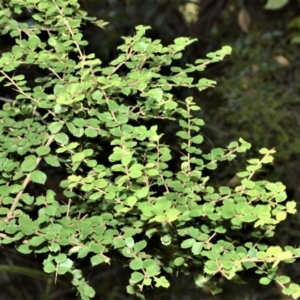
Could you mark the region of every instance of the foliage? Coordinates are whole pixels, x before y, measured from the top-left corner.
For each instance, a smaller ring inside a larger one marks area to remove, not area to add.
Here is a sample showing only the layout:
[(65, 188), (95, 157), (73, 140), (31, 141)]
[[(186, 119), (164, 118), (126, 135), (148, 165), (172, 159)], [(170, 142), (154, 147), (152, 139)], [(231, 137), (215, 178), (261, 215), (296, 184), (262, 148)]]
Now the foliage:
[[(300, 42), (300, 37), (299, 33), (300, 25), (300, 18), (299, 16), (295, 16), (297, 17), (292, 18), (288, 25), (288, 28), (293, 30), (292, 31), (289, 36), (291, 44), (299, 44)], [(266, 9), (275, 10), (283, 8), (283, 7), (291, 1), (288, 0), (268, 0), (267, 4), (265, 6)]]
[(265, 6), (265, 10), (266, 9), (274, 10), (279, 9), (286, 5), (289, 1), (290, 0), (268, 0)]
[[(24, 3), (15, 0), (1, 6), (0, 32), (17, 38), (11, 50), (2, 54), (0, 60), (0, 79), (17, 91), (18, 95), (13, 103), (5, 103), (0, 113), (0, 170), (0, 199), (1, 203), (0, 244), (13, 244), (22, 255), (33, 253), (43, 257), (44, 272), (55, 276), (69, 274), (82, 299), (89, 299), (95, 296), (93, 288), (88, 285), (77, 262), (88, 257), (92, 266), (118, 260), (131, 271), (127, 293), (141, 295), (146, 286), (169, 288), (169, 278), (176, 272), (189, 273), (196, 270), (195, 282), (201, 287), (209, 286), (214, 293), (219, 292), (214, 276), (219, 273), (227, 279), (236, 279), (241, 271), (253, 268), (260, 277), (261, 284), (267, 284), (273, 280), (279, 283), (285, 293), (296, 298), (300, 295), (300, 286), (288, 283), (290, 278), (276, 274), (279, 262), (293, 263), (300, 254), (298, 249), (267, 244), (267, 238), (273, 236), (276, 225), (295, 212), (295, 201), (286, 201), (285, 187), (280, 182), (254, 181), (253, 177), (263, 166), (272, 162), (275, 150), (260, 149), (261, 158), (248, 160), (246, 170), (237, 173), (242, 183), (234, 189), (224, 186), (213, 188), (205, 172), (217, 170), (220, 163), (234, 160), (237, 154), (246, 152), (252, 146), (241, 138), (224, 148), (216, 148), (208, 153), (201, 153), (203, 138), (200, 127), (204, 125), (199, 113), (200, 109), (190, 96), (181, 102), (173, 96), (174, 89), (180, 87), (202, 90), (215, 85), (214, 81), (202, 78), (194, 83), (194, 73), (203, 71), (208, 64), (219, 62), (232, 51), (227, 45), (218, 51), (209, 53), (206, 59), (199, 59), (183, 68), (174, 66), (174, 62), (180, 58), (184, 49), (195, 40), (179, 37), (170, 46), (163, 46), (160, 41), (144, 37), (148, 27), (138, 25), (134, 37), (124, 37), (124, 43), (118, 47), (120, 55), (106, 66), (92, 54), (86, 55), (83, 48), (86, 44), (79, 27), (87, 18), (76, 1), (43, 1), (29, 0)], [(41, 195), (35, 196), (28, 192), (30, 182), (43, 185), (50, 179), (41, 167), (42, 162), (55, 168), (63, 167), (69, 175), (61, 183), (66, 201), (58, 201), (54, 190), (48, 189)], [(158, 125), (161, 121), (177, 123), (180, 128), (175, 134), (180, 140), (181, 162), (179, 168), (172, 166), (172, 151), (164, 141)], [(37, 80), (35, 87), (28, 87), (23, 75), (14, 75), (14, 71), (21, 65), (37, 64), (44, 72), (44, 77)], [(20, 13), (26, 4), (26, 9), (36, 9), (33, 17), (36, 22), (33, 27), (13, 20), (13, 13)], [(243, 229), (250, 231), (251, 235), (246, 241), (235, 238), (235, 233)], [(105, 23), (88, 18), (100, 26)], [(45, 41), (40, 37), (44, 32), (48, 35)], [(32, 207), (38, 212), (34, 215)]]
[[(213, 95), (219, 93), (224, 100), (216, 113), (212, 104), (210, 110), (224, 130), (226, 129), (231, 138), (241, 135), (247, 140), (251, 140), (254, 145), (255, 151), (266, 145), (276, 147), (277, 153), (277, 161), (287, 161), (291, 157), (297, 157), (299, 153), (300, 142), (298, 138), (298, 130), (294, 129), (299, 127), (297, 113), (300, 103), (295, 86), (286, 82), (282, 84), (283, 80), (290, 76), (293, 66), (285, 56), (281, 55), (281, 46), (279, 41), (278, 46), (271, 49), (268, 45), (270, 37), (262, 36), (256, 45), (256, 49), (249, 52), (244, 43), (235, 46), (235, 51), (231, 58), (232, 65), (230, 71), (234, 75), (230, 76), (224, 75), (219, 77), (220, 83), (219, 89), (212, 91)], [(254, 44), (259, 39), (253, 35), (247, 38), (249, 43)], [(285, 146), (289, 143), (289, 147)]]
[[(207, 35), (214, 37), (215, 45), (227, 44), (233, 47), (234, 53), (225, 62), (214, 68), (208, 68), (205, 75), (214, 77), (218, 84), (218, 89), (209, 89), (195, 99), (201, 106), (204, 115), (207, 121), (205, 134), (213, 142), (215, 146), (222, 145), (241, 136), (252, 143), (252, 148), (243, 159), (239, 160), (235, 165), (236, 169), (241, 170), (247, 159), (256, 154), (261, 147), (271, 148), (276, 147), (275, 164), (264, 169), (263, 173), (259, 173), (261, 178), (269, 177), (276, 181), (283, 181), (287, 186), (289, 197), (294, 198), (299, 201), (299, 186), (298, 182), (300, 166), (299, 155), (299, 124), (298, 111), (300, 107), (299, 92), (299, 79), (298, 46), (290, 44), (290, 37), (287, 28), (290, 21), (292, 23), (299, 7), (297, 3), (291, 2), (285, 7), (280, 10), (265, 10), (260, 3), (253, 1), (246, 1), (242, 11), (236, 4), (235, 10), (239, 17), (243, 11), (243, 16), (247, 15), (250, 20), (247, 33), (235, 26), (237, 20), (228, 16), (230, 7), (235, 1), (228, 1), (228, 6), (223, 9), (218, 26)], [(299, 236), (296, 230), (291, 230), (292, 226), (289, 222), (285, 222), (287, 237), (292, 241)], [(234, 175), (230, 168), (224, 168), (215, 181), (227, 181), (226, 175)], [(277, 236), (281, 241), (281, 233)], [(246, 25), (247, 18), (242, 23)]]

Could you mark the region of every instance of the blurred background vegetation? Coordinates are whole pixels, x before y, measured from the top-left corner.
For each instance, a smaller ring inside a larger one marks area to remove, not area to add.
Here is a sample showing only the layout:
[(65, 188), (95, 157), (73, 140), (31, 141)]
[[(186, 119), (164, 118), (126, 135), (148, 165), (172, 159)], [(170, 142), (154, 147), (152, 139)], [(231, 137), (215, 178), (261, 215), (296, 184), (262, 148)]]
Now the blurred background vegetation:
[[(87, 23), (82, 30), (89, 44), (86, 49), (87, 53), (94, 52), (105, 64), (117, 56), (116, 48), (122, 41), (121, 37), (133, 34), (135, 26), (140, 24), (149, 25), (153, 28), (148, 34), (152, 39), (160, 39), (165, 44), (171, 43), (176, 37), (183, 36), (197, 38), (198, 42), (191, 45), (185, 52), (181, 64), (192, 62), (225, 45), (231, 45), (234, 53), (223, 62), (211, 66), (200, 75), (217, 81), (217, 87), (200, 93), (194, 90), (186, 91), (176, 90), (178, 99), (183, 99), (192, 94), (202, 109), (202, 116), (206, 123), (204, 130), (206, 141), (204, 147), (208, 148), (224, 146), (231, 141), (241, 137), (253, 145), (247, 157), (241, 157), (232, 164), (222, 166), (212, 179), (213, 183), (234, 186), (236, 182), (235, 173), (245, 167), (247, 159), (256, 155), (258, 149), (264, 147), (276, 149), (277, 153), (275, 163), (258, 176), (271, 180), (282, 181), (287, 187), (288, 197), (300, 203), (300, 23), (300, 0), (276, 1), (287, 4), (273, 10), (265, 8), (266, 0), (104, 0), (82, 0), (81, 5), (90, 15), (110, 22), (104, 30)], [(38, 272), (41, 268), (35, 257), (20, 257), (13, 249), (1, 248), (0, 265), (0, 299), (77, 299), (63, 277), (55, 284), (52, 280)], [(224, 288), (224, 294), (213, 296), (195, 286), (191, 277), (180, 276), (173, 279), (174, 287), (167, 290), (150, 290), (146, 292), (147, 299), (240, 299), (244, 300), (265, 299), (290, 299), (281, 294), (277, 286), (259, 286), (255, 274), (247, 273), (243, 278), (250, 283), (240, 286), (220, 279), (220, 283)], [(124, 293), (127, 282), (126, 271), (119, 266), (111, 267), (89, 268), (89, 262), (86, 262), (85, 272), (88, 279), (99, 294), (101, 299), (131, 299)], [(278, 229), (274, 241), (283, 246), (289, 244), (296, 246), (300, 244), (299, 231), (299, 214), (282, 223)], [(17, 71), (26, 75), (29, 83), (39, 76), (38, 71), (34, 66), (25, 66)], [(300, 283), (300, 267), (295, 264), (280, 272), (291, 274), (294, 281)], [(8, 36), (0, 36), (0, 53), (8, 50), (14, 42)], [(6, 87), (0, 86), (0, 96), (12, 99), (15, 93)], [(168, 126), (165, 130), (169, 138), (171, 146), (175, 146), (173, 127)], [(18, 17), (21, 22), (32, 22), (30, 12)]]

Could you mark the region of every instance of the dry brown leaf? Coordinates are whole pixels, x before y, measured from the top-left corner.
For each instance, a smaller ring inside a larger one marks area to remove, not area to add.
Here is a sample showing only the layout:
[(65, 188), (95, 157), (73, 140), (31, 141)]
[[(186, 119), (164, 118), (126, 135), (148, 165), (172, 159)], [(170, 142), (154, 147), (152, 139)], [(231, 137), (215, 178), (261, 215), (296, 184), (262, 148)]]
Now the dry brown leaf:
[(290, 63), (288, 59), (282, 55), (278, 55), (274, 57), (274, 58), (279, 65), (280, 63), (280, 65), (285, 67), (290, 65)]
[(259, 70), (259, 68), (257, 64), (253, 64), (252, 67), (252, 71), (253, 73), (257, 73)]
[(238, 187), (236, 186), (240, 185), (241, 181), (241, 179), (236, 175), (234, 176), (227, 182), (227, 186), (233, 188)]
[(247, 33), (249, 31), (249, 27), (251, 23), (251, 18), (248, 12), (245, 8), (243, 8), (239, 11), (237, 21), (239, 26), (242, 30), (243, 31)]

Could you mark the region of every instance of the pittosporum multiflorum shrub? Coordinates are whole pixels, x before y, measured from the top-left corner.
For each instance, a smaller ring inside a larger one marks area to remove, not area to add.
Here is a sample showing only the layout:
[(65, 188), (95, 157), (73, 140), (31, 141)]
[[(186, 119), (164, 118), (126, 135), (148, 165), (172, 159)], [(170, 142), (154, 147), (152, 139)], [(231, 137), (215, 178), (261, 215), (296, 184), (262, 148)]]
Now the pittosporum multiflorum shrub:
[[(124, 43), (119, 47), (120, 55), (108, 65), (103, 65), (93, 54), (85, 55), (84, 48), (85, 44), (80, 28), (86, 19), (103, 27), (103, 22), (91, 20), (80, 10), (77, 1), (51, 0), (17, 0), (0, 3), (0, 33), (16, 39), (14, 45), (0, 56), (0, 80), (17, 93), (15, 100), (6, 100), (0, 113), (0, 243), (13, 245), (22, 254), (34, 253), (45, 257), (43, 263), (44, 271), (55, 276), (69, 274), (82, 299), (94, 298), (95, 293), (74, 262), (89, 258), (91, 266), (118, 261), (131, 270), (127, 292), (142, 295), (146, 286), (168, 288), (171, 274), (194, 271), (196, 284), (209, 286), (213, 292), (219, 292), (214, 275), (219, 274), (228, 279), (235, 279), (240, 271), (253, 268), (261, 278), (260, 283), (267, 284), (273, 280), (277, 281), (285, 293), (297, 298), (300, 294), (299, 285), (289, 283), (289, 277), (276, 274), (279, 262), (292, 263), (299, 255), (299, 249), (266, 244), (266, 240), (274, 234), (275, 226), (291, 213), (295, 213), (295, 201), (286, 201), (285, 187), (280, 182), (254, 181), (253, 177), (264, 165), (272, 162), (274, 150), (260, 149), (261, 157), (250, 159), (245, 169), (237, 174), (241, 179), (241, 184), (233, 189), (226, 186), (212, 187), (206, 170), (213, 176), (221, 162), (231, 161), (251, 147), (242, 139), (222, 148), (215, 148), (209, 153), (201, 153), (202, 138), (201, 127), (204, 123), (199, 112), (200, 108), (189, 98), (182, 101), (174, 97), (174, 89), (180, 88), (204, 90), (216, 83), (204, 78), (194, 83), (193, 73), (203, 71), (208, 64), (219, 62), (232, 50), (227, 46), (183, 68), (175, 65), (186, 46), (195, 41), (181, 36), (170, 45), (164, 47), (160, 41), (144, 37), (148, 27), (138, 26), (133, 37), (124, 37)], [(47, 188), (35, 196), (28, 187), (33, 184), (44, 185), (48, 179), (45, 165), (52, 168), (63, 169), (67, 174), (60, 183), (64, 195), (59, 195), (55, 189)], [(163, 135), (156, 124), (175, 124), (180, 157), (178, 167), (173, 167), (171, 147), (163, 141)], [(17, 73), (18, 67), (37, 66), (41, 75), (30, 87), (23, 74)], [(26, 9), (32, 12), (32, 23), (17, 22), (13, 17)], [(252, 237), (247, 241), (229, 238), (246, 227)]]

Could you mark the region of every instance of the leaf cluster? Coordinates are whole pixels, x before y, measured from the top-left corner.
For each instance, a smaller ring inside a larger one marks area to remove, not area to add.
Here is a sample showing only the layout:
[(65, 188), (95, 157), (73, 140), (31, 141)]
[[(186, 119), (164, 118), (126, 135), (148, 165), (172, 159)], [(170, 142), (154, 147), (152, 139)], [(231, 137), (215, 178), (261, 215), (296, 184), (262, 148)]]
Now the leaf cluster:
[[(289, 280), (276, 275), (279, 262), (293, 262), (299, 255), (299, 250), (291, 247), (266, 246), (265, 239), (273, 235), (277, 224), (296, 211), (294, 201), (286, 201), (285, 187), (280, 183), (253, 180), (253, 175), (265, 165), (273, 161), (274, 150), (260, 149), (261, 158), (249, 160), (245, 170), (237, 174), (241, 179), (241, 184), (234, 189), (225, 186), (211, 187), (204, 170), (217, 170), (220, 162), (232, 160), (252, 146), (241, 138), (224, 148), (216, 148), (206, 154), (201, 152), (203, 120), (199, 116), (199, 108), (190, 97), (181, 102), (171, 93), (176, 87), (196, 88), (200, 91), (215, 85), (214, 81), (203, 78), (194, 83), (194, 73), (203, 71), (208, 64), (219, 62), (232, 51), (228, 45), (183, 68), (174, 66), (174, 62), (180, 58), (184, 49), (195, 40), (182, 37), (175, 39), (173, 44), (164, 47), (159, 40), (152, 40), (145, 36), (147, 26), (137, 26), (135, 36), (123, 38), (125, 42), (119, 47), (120, 55), (106, 66), (92, 54), (86, 55), (83, 49), (86, 43), (80, 30), (81, 23), (87, 18), (76, 1), (44, 1), (28, 0), (25, 5), (36, 12), (32, 15), (36, 23), (33, 27), (14, 21), (11, 7), (1, 4), (1, 33), (16, 37), (16, 45), (0, 56), (0, 79), (17, 91), (18, 95), (13, 103), (5, 103), (0, 113), (0, 215), (0, 244), (13, 244), (21, 254), (33, 253), (46, 255), (43, 264), (45, 273), (58, 275), (71, 274), (73, 283), (83, 299), (94, 298), (95, 292), (85, 280), (81, 269), (76, 266), (75, 261), (88, 258), (92, 266), (118, 260), (132, 271), (126, 291), (130, 294), (141, 294), (146, 286), (169, 288), (169, 277), (176, 272), (188, 273), (197, 267), (197, 277), (204, 276), (209, 283), (218, 272), (228, 279), (234, 279), (241, 270), (253, 268), (260, 274), (262, 285), (276, 279), (283, 287)], [(49, 189), (39, 196), (31, 195), (27, 189), (30, 182), (42, 184), (51, 179), (40, 167), (43, 163), (55, 168), (63, 167), (68, 175), (61, 183), (67, 202), (58, 202), (55, 190)], [(180, 128), (176, 134), (180, 140), (180, 169), (175, 171), (171, 168), (172, 154), (170, 147), (164, 143), (156, 125), (149, 125), (148, 120), (164, 120), (177, 122)], [(39, 79), (35, 87), (29, 88), (23, 75), (10, 75), (22, 64), (36, 64), (45, 71), (45, 76)], [(253, 226), (252, 241), (229, 240), (227, 233), (240, 230), (245, 226)], [(294, 284), (285, 286), (285, 292), (297, 298), (300, 288)], [(24, 8), (19, 1), (11, 1), (11, 5), (17, 13)], [(27, 210), (31, 205), (37, 208), (37, 216), (33, 218)], [(50, 37), (44, 42), (39, 36), (44, 29)], [(162, 67), (170, 67), (170, 75), (163, 75)], [(76, 53), (78, 60), (69, 58), (69, 52)], [(218, 288), (212, 286), (212, 292), (219, 292)], [(91, 20), (102, 26), (104, 22)]]

